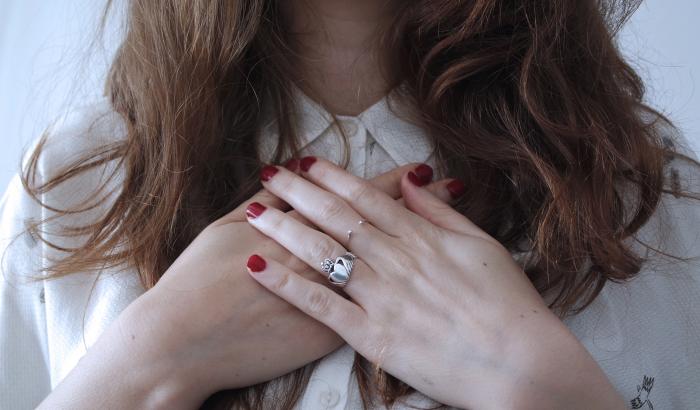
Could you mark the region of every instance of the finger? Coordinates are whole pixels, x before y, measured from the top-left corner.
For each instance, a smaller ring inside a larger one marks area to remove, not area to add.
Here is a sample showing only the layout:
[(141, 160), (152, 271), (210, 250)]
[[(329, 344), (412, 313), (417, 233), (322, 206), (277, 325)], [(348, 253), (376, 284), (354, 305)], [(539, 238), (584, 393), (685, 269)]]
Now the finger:
[[(362, 252), (362, 246), (369, 246), (357, 240), (350, 241), (360, 234), (366, 242), (368, 233), (374, 240), (387, 235), (370, 223), (359, 224), (364, 218), (348, 203), (333, 193), (329, 192), (309, 181), (282, 168), (272, 166), (268, 166), (261, 172), (261, 178), (265, 187), (288, 203), (315, 225), (339, 242), (346, 248), (358, 252)], [(382, 192), (370, 187), (374, 191), (392, 206), (417, 219), (422, 219), (395, 203), (395, 201)], [(353, 238), (348, 237), (349, 230), (353, 230)], [(369, 182), (362, 180), (368, 186)], [(397, 221), (393, 220), (395, 226)]]
[[(322, 270), (322, 264), (325, 259), (333, 259), (346, 253), (346, 248), (329, 236), (310, 227), (282, 212), (274, 208), (264, 209), (259, 204), (254, 212), (249, 213), (248, 221), (257, 229), (285, 248), (291, 253), (321, 274), (326, 278), (328, 274)], [(368, 288), (368, 276), (371, 272), (370, 267), (360, 268), (360, 258), (354, 268), (352, 281), (348, 282), (344, 289), (351, 297), (363, 297), (358, 291)], [(361, 243), (374, 248), (378, 246), (377, 242), (364, 240)], [(362, 255), (367, 251), (361, 249), (352, 251)]]
[(262, 189), (250, 198), (242, 203), (232, 211), (220, 218), (219, 223), (243, 222), (247, 219), (245, 213), (250, 204), (255, 203), (260, 203), (270, 207), (274, 207), (283, 210), (287, 210), (291, 207), (281, 199), (265, 189)]
[[(245, 211), (251, 203), (255, 202), (264, 204), (267, 206), (274, 207), (279, 209), (286, 210), (290, 208), (289, 205), (276, 196), (263, 188), (250, 198), (242, 203), (232, 211), (220, 219), (223, 222), (241, 222), (245, 221)], [(283, 166), (292, 172), (299, 173), (299, 160), (295, 158), (290, 158)]]
[[(444, 203), (453, 203), (459, 199), (465, 190), (462, 183), (453, 179), (445, 179), (434, 182), (424, 187)], [(308, 226), (314, 226), (313, 224), (295, 210), (292, 210), (286, 213)], [(396, 201), (402, 206), (406, 206), (400, 192), (402, 174), (399, 178), (395, 191), (398, 192)], [(402, 171), (408, 172), (405, 167), (401, 167)], [(393, 196), (395, 193), (393, 189), (390, 192)], [(372, 179), (370, 182), (374, 183)]]
[[(397, 167), (374, 177), (369, 180), (375, 187), (395, 199), (400, 198), (401, 194), (400, 186), (403, 175), (421, 164), (413, 163)], [(292, 172), (299, 173), (299, 159), (292, 158), (283, 165)]]
[(315, 226), (307, 219), (301, 214), (295, 210), (290, 211), (286, 214), (307, 226), (311, 227)]
[[(464, 185), (460, 181), (453, 179), (442, 179), (444, 180), (437, 181), (425, 186), (424, 188), (433, 194), (441, 201), (445, 203), (455, 203), (464, 193)], [(405, 207), (405, 202), (402, 197), (396, 201)]]
[(402, 182), (402, 192), (406, 207), (439, 227), (456, 232), (482, 237), (491, 237), (467, 218), (442, 201), (436, 196), (427, 190), (415, 183), (415, 179), (409, 172)]
[[(399, 236), (414, 231), (408, 227), (420, 222), (421, 218), (417, 218), (414, 214), (399, 204), (388, 195), (375, 187), (367, 181), (352, 174), (330, 162), (316, 157), (306, 157), (301, 159), (300, 168), (304, 177), (320, 188), (334, 194), (338, 197), (380, 230), (390, 235)], [(414, 169), (423, 177), (424, 186), (432, 177), (432, 169), (424, 163)], [(272, 184), (266, 187), (285, 200), (290, 200)], [(309, 219), (314, 220), (310, 215), (306, 215)]]
[[(422, 164), (416, 163), (412, 163), (406, 165), (400, 166), (369, 179), (369, 182), (378, 189), (384, 192), (391, 197), (395, 199), (400, 199), (401, 195), (401, 190), (400, 186), (403, 175), (417, 168)], [(299, 164), (299, 160), (294, 158), (284, 165), (285, 167), (298, 174)], [(433, 187), (435, 183), (428, 186)], [(432, 170), (428, 171), (432, 174)]]
[[(397, 167), (387, 172), (377, 176), (369, 180), (374, 186), (393, 198), (399, 200), (399, 203), (403, 204), (401, 197), (401, 180), (404, 174), (419, 167), (422, 164), (414, 163)], [(239, 205), (235, 210), (228, 214), (225, 218), (231, 218), (237, 221), (243, 221), (245, 218), (245, 210), (251, 203), (258, 202), (267, 206), (285, 210), (291, 208), (285, 202), (263, 189), (248, 200)], [(445, 202), (451, 201), (450, 191), (446, 190), (446, 185), (452, 180), (446, 179), (432, 183), (425, 187)], [(292, 172), (299, 173), (299, 159), (295, 158), (291, 158), (283, 165)], [(313, 226), (310, 222), (297, 212), (293, 210), (289, 212), (289, 214), (309, 226)]]
[[(387, 172), (377, 176), (369, 180), (371, 184), (391, 197), (397, 199), (401, 197), (401, 180), (404, 175), (420, 166), (422, 164), (414, 163), (398, 167), (395, 168)], [(426, 170), (424, 168), (422, 175), (427, 178)], [(432, 169), (430, 169), (429, 173), (430, 180), (432, 177)]]
[(295, 173), (299, 173), (300, 169), (300, 163), (299, 159), (295, 158), (291, 158), (286, 162), (284, 163), (284, 167), (291, 171)]
[(247, 267), (252, 278), (270, 291), (308, 315), (333, 330), (351, 345), (358, 346), (363, 337), (367, 324), (367, 315), (360, 306), (344, 298), (330, 289), (320, 284), (302, 277), (282, 264), (269, 258), (265, 259), (258, 255), (252, 255), (248, 260)]
[[(375, 177), (369, 180), (374, 186), (393, 198), (398, 199), (402, 204), (401, 195), (401, 180), (403, 175), (419, 166), (421, 164), (413, 163), (398, 167)], [(448, 192), (445, 188), (446, 183), (450, 180), (442, 180), (430, 184), (426, 188), (444, 200), (448, 201)], [(298, 173), (299, 169), (299, 159), (292, 158), (283, 165), (292, 172)], [(280, 208), (277, 204), (264, 198), (264, 200), (258, 200), (254, 197), (245, 203), (247, 207), (250, 203), (259, 202), (271, 207)], [(295, 210), (292, 210), (287, 213), (308, 226), (313, 226), (310, 222)], [(240, 206), (236, 210), (236, 216), (243, 216), (244, 212), (240, 211)], [(279, 200), (278, 203), (284, 203), (284, 201)]]

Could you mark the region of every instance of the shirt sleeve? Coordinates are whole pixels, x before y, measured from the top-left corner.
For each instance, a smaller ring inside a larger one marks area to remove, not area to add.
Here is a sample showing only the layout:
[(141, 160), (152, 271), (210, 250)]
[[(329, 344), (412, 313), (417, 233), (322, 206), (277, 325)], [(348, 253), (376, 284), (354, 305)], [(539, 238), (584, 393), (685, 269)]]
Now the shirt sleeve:
[(43, 282), (35, 278), (42, 276), (41, 267), (43, 262), (42, 247), (37, 238), (29, 229), (32, 223), (41, 219), (41, 210), (24, 189), (19, 176), (14, 176), (0, 202), (0, 266), (2, 275), (0, 279), (0, 409), (33, 409), (50, 393), (49, 354), (46, 333), (46, 325)]

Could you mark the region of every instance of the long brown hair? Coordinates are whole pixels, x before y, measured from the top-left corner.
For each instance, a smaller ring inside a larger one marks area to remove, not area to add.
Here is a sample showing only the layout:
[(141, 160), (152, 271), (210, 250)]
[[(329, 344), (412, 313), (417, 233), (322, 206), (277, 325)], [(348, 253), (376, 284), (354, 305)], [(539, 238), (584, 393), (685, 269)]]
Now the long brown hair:
[[(402, 2), (391, 30), (384, 34), (385, 46), (397, 49), (401, 63), (392, 80), (417, 110), (416, 118), (435, 143), (437, 158), (444, 174), (463, 179), (468, 190), (457, 208), (511, 251), (530, 251), (526, 272), (542, 294), (553, 294), (551, 307), (563, 315), (586, 308), (608, 281), (625, 281), (638, 273), (644, 261), (624, 243), (651, 217), (664, 193), (677, 192), (666, 188), (664, 165), (669, 156), (680, 156), (659, 131), (670, 122), (660, 113), (643, 103), (644, 83), (622, 57), (615, 43), (616, 34), (640, 1), (478, 0), (414, 0)], [(89, 169), (117, 161), (124, 179), (109, 211), (87, 226), (73, 227), (66, 234), (88, 235), (89, 240), (49, 268), (51, 278), (128, 263), (137, 269), (144, 287), (152, 288), (174, 260), (205, 226), (227, 213), (260, 188), (256, 175), (260, 164), (258, 143), (263, 107), (270, 107), (278, 121), (280, 138), (274, 161), (297, 149), (289, 73), (295, 69), (278, 0), (199, 0), (187, 2), (172, 0), (130, 0), (126, 36), (111, 67), (106, 90), (114, 109), (126, 123), (127, 137), (73, 163), (40, 185), (34, 179), (42, 144), (34, 152), (24, 174), (24, 184), (34, 197)], [(364, 402), (369, 404), (374, 391), (386, 406), (413, 390), (379, 369), (369, 370), (358, 355), (355, 368)], [(204, 407), (262, 408), (261, 400), (265, 384), (214, 394)], [(279, 408), (291, 408), (303, 391), (311, 365), (286, 375), (288, 394), (282, 394)], [(622, 203), (622, 187), (636, 187), (631, 203)], [(61, 215), (76, 211), (51, 208)]]

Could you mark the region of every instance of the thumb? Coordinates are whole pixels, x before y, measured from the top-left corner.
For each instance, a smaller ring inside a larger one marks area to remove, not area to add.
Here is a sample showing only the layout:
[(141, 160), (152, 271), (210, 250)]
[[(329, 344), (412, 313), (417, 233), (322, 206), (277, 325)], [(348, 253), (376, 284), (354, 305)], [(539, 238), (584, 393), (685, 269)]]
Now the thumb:
[[(410, 210), (426, 219), (435, 225), (454, 232), (476, 236), (488, 235), (467, 218), (458, 212), (427, 189), (423, 188), (421, 181), (411, 171), (402, 177), (401, 186), (402, 194), (406, 207)], [(463, 186), (459, 180), (453, 180), (453, 184), (462, 191), (464, 190)]]

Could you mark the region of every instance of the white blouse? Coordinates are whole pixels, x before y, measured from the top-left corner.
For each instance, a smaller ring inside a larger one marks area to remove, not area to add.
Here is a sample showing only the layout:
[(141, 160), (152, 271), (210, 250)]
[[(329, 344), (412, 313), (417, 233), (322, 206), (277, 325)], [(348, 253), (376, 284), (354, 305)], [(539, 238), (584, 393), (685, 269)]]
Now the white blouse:
[[(631, 408), (681, 409), (698, 407), (697, 391), (700, 387), (700, 233), (700, 202), (664, 194), (663, 203), (637, 236), (644, 242), (676, 256), (697, 257), (687, 262), (678, 262), (651, 251), (642, 251), (649, 257), (640, 274), (625, 284), (608, 283), (589, 309), (564, 321), (597, 361)], [(0, 252), (4, 253), (0, 283), (0, 409), (29, 409), (37, 405), (68, 373), (104, 330), (128, 304), (144, 292), (135, 270), (129, 268), (105, 270), (99, 274), (79, 273), (48, 281), (30, 281), (59, 254), (25, 229), (30, 221), (40, 221), (51, 213), (33, 202), (23, 189), (19, 178), (15, 176), (0, 203)], [(349, 141), (349, 171), (367, 179), (408, 162), (427, 162), (433, 166), (430, 141), (420, 128), (403, 119), (399, 105), (392, 101), (390, 110), (387, 97), (356, 117), (338, 116)], [(39, 165), (39, 178), (56, 170), (81, 154), (125, 135), (125, 126), (106, 100), (76, 110), (52, 127), (52, 136)], [(297, 409), (359, 409), (361, 405), (356, 379), (351, 372), (355, 350), (345, 345), (319, 361)], [(342, 161), (341, 138), (335, 127), (329, 126), (331, 115), (299, 92), (298, 115), (304, 154), (322, 156), (337, 162)], [(93, 190), (106, 174), (100, 170), (94, 170), (62, 184), (41, 197), (49, 203), (68, 206), (94, 200)], [(684, 188), (700, 193), (700, 173), (683, 160), (675, 159), (669, 165), (668, 172), (676, 175)], [(395, 405), (395, 409), (434, 406), (436, 402), (417, 392)], [(263, 129), (261, 150), (268, 159), (277, 141), (272, 123)], [(106, 203), (91, 211), (74, 216), (60, 223), (76, 223), (88, 221), (108, 209)], [(64, 245), (67, 241), (53, 234), (58, 227), (52, 222), (43, 227), (45, 236)], [(690, 154), (681, 136), (676, 135), (668, 139)]]

